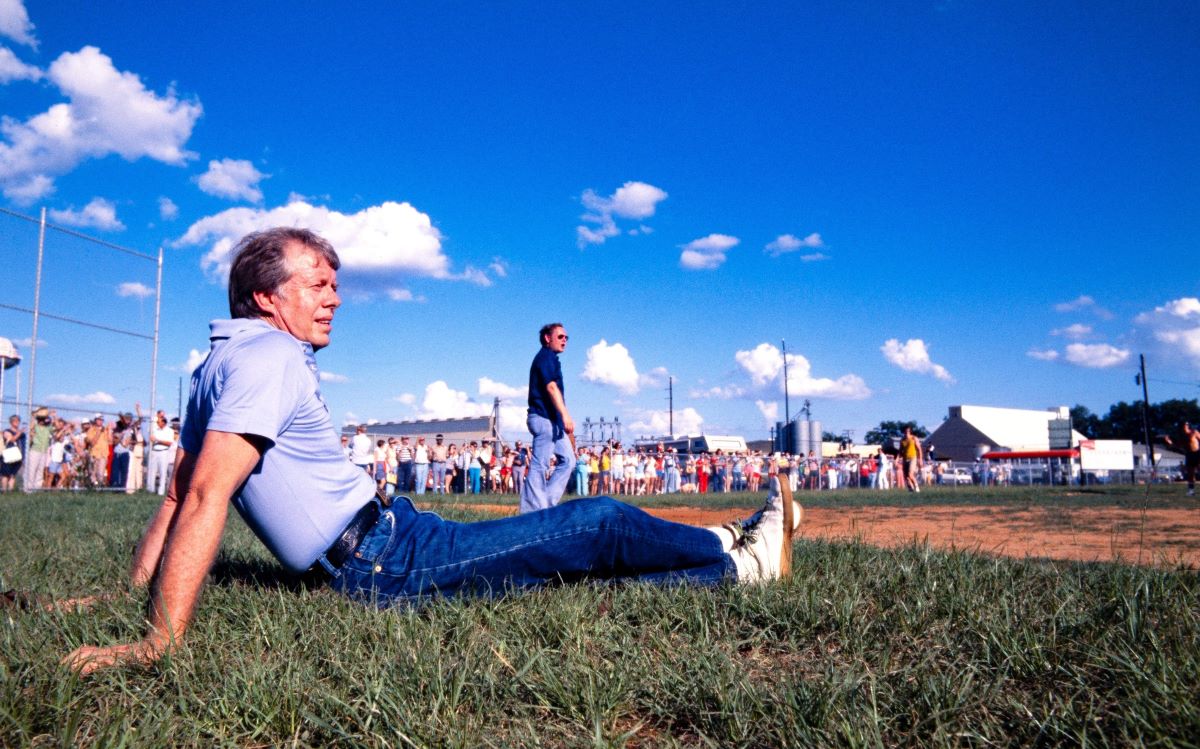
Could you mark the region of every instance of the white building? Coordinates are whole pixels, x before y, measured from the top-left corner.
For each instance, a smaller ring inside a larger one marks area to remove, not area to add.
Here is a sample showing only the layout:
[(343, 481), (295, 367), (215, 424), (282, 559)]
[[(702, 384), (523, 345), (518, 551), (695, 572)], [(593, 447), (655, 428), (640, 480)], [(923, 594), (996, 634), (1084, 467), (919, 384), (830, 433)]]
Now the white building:
[(1075, 447), (1085, 436), (1069, 427), (1069, 408), (1064, 406), (1039, 410), (966, 405), (949, 406), (948, 418), (924, 440), (925, 446), (934, 446), (936, 457), (958, 461), (972, 461), (986, 452), (997, 450), (1017, 452), (1042, 451)]

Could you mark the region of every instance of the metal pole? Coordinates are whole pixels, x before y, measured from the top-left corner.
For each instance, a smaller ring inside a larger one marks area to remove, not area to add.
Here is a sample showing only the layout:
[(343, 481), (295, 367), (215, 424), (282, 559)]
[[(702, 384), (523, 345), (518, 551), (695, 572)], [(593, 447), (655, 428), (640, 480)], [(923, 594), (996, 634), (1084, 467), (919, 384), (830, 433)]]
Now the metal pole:
[(787, 360), (786, 341), (781, 339), (782, 352), (783, 358), (784, 383), (785, 401), (785, 424), (790, 424), (789, 386), (788, 381)]
[(157, 366), (159, 349), (159, 341), (163, 261), (163, 251), (160, 246), (158, 253), (157, 264), (156, 297), (152, 361), (150, 407), (149, 411), (152, 415), (156, 409)]
[(1151, 469), (1150, 474), (1150, 482), (1153, 483), (1156, 477), (1156, 467), (1153, 450), (1153, 446), (1150, 439), (1150, 431), (1148, 421), (1149, 408), (1147, 379), (1146, 379), (1144, 355), (1139, 354), (1140, 366), (1140, 380), (1143, 391), (1143, 409), (1142, 413), (1143, 419), (1144, 438)]
[(33, 402), (35, 387), (36, 366), (38, 343), (38, 327), (40, 312), (40, 292), (44, 254), (44, 244), (46, 224), (46, 210), (43, 206), (40, 215), (37, 264), (36, 268), (35, 295), (32, 322), (32, 332), (30, 362), (29, 383), (27, 398), (27, 424), (32, 424)]
[(671, 438), (673, 439), (675, 435), (673, 425), (673, 376), (669, 376), (669, 429)]

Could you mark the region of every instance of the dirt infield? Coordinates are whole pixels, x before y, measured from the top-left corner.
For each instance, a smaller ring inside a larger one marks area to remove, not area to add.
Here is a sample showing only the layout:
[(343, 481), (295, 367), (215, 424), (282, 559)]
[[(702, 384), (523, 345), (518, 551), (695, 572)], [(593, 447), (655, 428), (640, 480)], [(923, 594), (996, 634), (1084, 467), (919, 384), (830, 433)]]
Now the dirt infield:
[[(1184, 509), (1156, 509), (1032, 507), (927, 505), (910, 507), (806, 508), (800, 533), (802, 538), (830, 540), (858, 540), (885, 548), (925, 541), (935, 548), (968, 550), (1019, 558), (1026, 557), (1081, 561), (1116, 561), (1135, 564), (1200, 569), (1200, 507)], [(664, 519), (696, 525), (717, 525), (751, 513), (753, 509), (653, 508), (647, 511)], [(473, 505), (474, 509), (511, 515), (516, 508), (498, 505)]]

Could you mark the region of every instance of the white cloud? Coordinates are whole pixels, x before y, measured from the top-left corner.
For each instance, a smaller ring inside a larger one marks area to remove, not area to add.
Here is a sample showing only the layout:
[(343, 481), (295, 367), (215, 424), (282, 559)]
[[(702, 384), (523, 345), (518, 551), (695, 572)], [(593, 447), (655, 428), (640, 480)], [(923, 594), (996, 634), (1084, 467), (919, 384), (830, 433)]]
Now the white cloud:
[(409, 302), (424, 303), (427, 299), (422, 295), (414, 295), (410, 290), (402, 288), (390, 288), (385, 291), (390, 300), (396, 302)]
[(37, 40), (33, 33), (34, 27), (21, 0), (0, 0), (0, 35), (8, 38), (16, 42), (36, 49), (38, 44)]
[[(493, 409), (492, 396), (479, 401), (469, 396), (466, 392), (453, 389), (444, 380), (438, 380), (427, 385), (416, 416), (421, 419), (434, 419), (476, 417), (490, 415)], [(526, 404), (522, 398), (517, 404), (502, 404), (500, 410), (500, 419), (503, 429), (507, 432), (523, 431), (526, 418)], [(482, 377), (480, 383), (481, 390), (486, 383), (503, 388), (508, 387)]]
[[(20, 348), (30, 348), (32, 344), (32, 338), (27, 337), (25, 338), (12, 340), (13, 344)], [(37, 344), (38, 348), (45, 348), (50, 344), (44, 339), (38, 339)]]
[(179, 215), (179, 207), (169, 198), (161, 195), (158, 199), (159, 214), (162, 220), (174, 220)]
[(826, 247), (819, 233), (812, 233), (802, 239), (790, 234), (781, 235), (765, 246), (765, 251), (773, 257), (803, 249), (817, 249)]
[(1056, 350), (1050, 349), (1044, 350), (1032, 349), (1027, 352), (1027, 356), (1042, 361), (1054, 361), (1059, 358), (1059, 354)]
[(1051, 331), (1051, 335), (1066, 337), (1075, 340), (1080, 340), (1093, 334), (1094, 330), (1091, 326), (1078, 323), (1062, 328), (1057, 328)]
[(1130, 352), (1107, 344), (1089, 344), (1073, 343), (1066, 346), (1064, 360), (1078, 366), (1090, 368), (1106, 368), (1115, 366), (1123, 363), (1129, 359)]
[(652, 369), (650, 371), (639, 374), (639, 386), (643, 388), (662, 388), (668, 385), (670, 377), (670, 372), (664, 367), (660, 366)]
[(202, 351), (195, 349), (191, 349), (183, 368), (184, 371), (190, 374), (206, 360), (209, 353), (208, 350)]
[[(711, 387), (707, 390), (692, 390), (691, 397), (724, 399), (773, 397), (784, 392), (784, 359), (781, 350), (769, 343), (762, 343), (753, 349), (735, 352), (735, 360), (742, 370), (750, 379), (749, 387), (737, 384)], [(836, 379), (813, 377), (811, 364), (807, 358), (799, 354), (787, 353), (787, 387), (790, 395), (843, 400), (861, 400), (869, 397), (873, 393), (860, 376), (853, 374), (846, 374)]]
[(817, 262), (830, 259), (829, 256), (822, 253), (819, 252), (815, 253), (800, 255), (801, 262)]
[(765, 422), (769, 425), (774, 425), (778, 420), (779, 404), (776, 402), (766, 402), (762, 400), (756, 400), (755, 404), (764, 418)]
[(319, 378), (321, 382), (340, 383), (344, 383), (349, 382), (349, 376), (338, 374), (322, 370), (319, 373)]
[(498, 278), (506, 278), (508, 274), (508, 266), (507, 262), (497, 257), (488, 265), (488, 269)]
[(96, 197), (80, 210), (76, 210), (72, 207), (65, 210), (52, 209), (48, 213), (51, 220), (56, 223), (81, 228), (94, 228), (106, 231), (121, 231), (125, 229), (124, 224), (116, 218), (115, 203), (100, 197)]
[(102, 391), (97, 391), (86, 395), (70, 394), (53, 394), (46, 396), (45, 400), (48, 402), (72, 405), (95, 404), (113, 404), (117, 402), (112, 395)]
[(0, 121), (0, 132), (5, 138), (0, 144), (0, 183), (6, 196), (18, 202), (31, 202), (53, 192), (53, 178), (68, 173), (84, 161), (116, 154), (130, 162), (144, 157), (172, 165), (182, 165), (196, 155), (183, 149), (203, 108), (198, 102), (180, 100), (171, 89), (161, 96), (147, 90), (137, 74), (116, 70), (111, 59), (90, 45), (75, 53), (64, 53), (51, 64), (46, 75), (69, 101), (54, 104), (50, 109), (23, 122), (8, 117)]
[(636, 394), (639, 388), (639, 376), (634, 362), (626, 347), (620, 343), (608, 344), (606, 340), (602, 340), (588, 349), (586, 363), (580, 378), (586, 381), (601, 385), (613, 387), (625, 394)]
[(478, 391), (481, 397), (494, 398), (500, 398), (504, 400), (518, 400), (525, 403), (528, 393), (528, 387), (521, 387), (511, 386), (491, 379), (487, 377), (481, 377), (478, 381)]
[(404, 393), (392, 399), (406, 405), (415, 405), (416, 401), (416, 396), (411, 393)]
[(1139, 329), (1139, 336), (1146, 339), (1148, 346), (1159, 351), (1168, 359), (1181, 359), (1187, 362), (1194, 368), (1200, 369), (1200, 299), (1193, 297), (1185, 297), (1171, 301), (1148, 312), (1141, 313), (1134, 318), (1134, 323)]
[(121, 297), (133, 297), (142, 299), (155, 295), (155, 290), (139, 282), (122, 282), (117, 288), (117, 295)]
[(44, 74), (39, 68), (22, 62), (9, 48), (0, 45), (0, 84), (6, 84), (18, 80), (28, 80), (33, 81), (40, 80)]
[[(607, 198), (590, 189), (585, 190), (580, 200), (588, 211), (580, 217), (583, 221), (594, 226), (581, 225), (576, 228), (577, 242), (581, 248), (589, 244), (601, 244), (620, 233), (614, 217), (635, 220), (643, 220), (654, 215), (658, 204), (669, 196), (666, 192), (655, 186), (640, 181), (628, 181)], [(639, 225), (638, 231), (649, 234), (650, 228)]]
[(727, 251), (738, 244), (740, 240), (732, 236), (714, 233), (702, 238), (696, 239), (683, 246), (679, 264), (686, 269), (697, 270), (708, 270), (717, 268), (725, 262)]
[(186, 246), (212, 243), (202, 262), (202, 266), (223, 278), (227, 276), (232, 248), (247, 233), (277, 226), (295, 226), (313, 230), (332, 243), (337, 250), (344, 270), (367, 272), (397, 272), (448, 280), (465, 280), (481, 285), (491, 284), (485, 273), (470, 267), (460, 274), (452, 273), (449, 258), (442, 252), (441, 235), (428, 216), (407, 203), (386, 202), (349, 214), (300, 201), (272, 209), (241, 207), (231, 208), (193, 223), (175, 245)]
[(889, 362), (905, 371), (931, 375), (941, 381), (951, 384), (956, 381), (944, 367), (931, 361), (925, 342), (920, 339), (910, 339), (902, 345), (897, 339), (889, 339), (880, 349)]
[(1072, 300), (1056, 304), (1054, 306), (1055, 311), (1062, 313), (1073, 312), (1083, 310), (1089, 310), (1098, 317), (1102, 319), (1111, 319), (1113, 316), (1111, 312), (1104, 308), (1099, 306), (1093, 297), (1086, 295), (1082, 295)]
[(209, 168), (205, 173), (194, 178), (201, 191), (214, 196), (234, 200), (243, 200), (254, 203), (262, 203), (263, 194), (257, 183), (269, 176), (257, 170), (249, 160), (220, 159), (209, 161)]
[[(652, 410), (636, 409), (631, 411), (627, 417), (628, 428), (631, 433), (643, 436), (666, 436), (671, 430), (672, 414), (666, 410)], [(695, 434), (703, 433), (703, 418), (692, 406), (674, 412), (673, 417), (674, 435)]]

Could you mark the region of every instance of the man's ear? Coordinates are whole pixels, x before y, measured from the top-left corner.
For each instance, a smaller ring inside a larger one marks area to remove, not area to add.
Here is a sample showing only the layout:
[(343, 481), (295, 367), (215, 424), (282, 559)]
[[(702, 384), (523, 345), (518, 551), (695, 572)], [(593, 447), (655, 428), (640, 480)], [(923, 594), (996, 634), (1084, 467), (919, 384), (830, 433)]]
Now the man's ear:
[(263, 314), (268, 317), (274, 314), (276, 307), (275, 296), (272, 292), (259, 291), (255, 291), (252, 295), (253, 300)]

